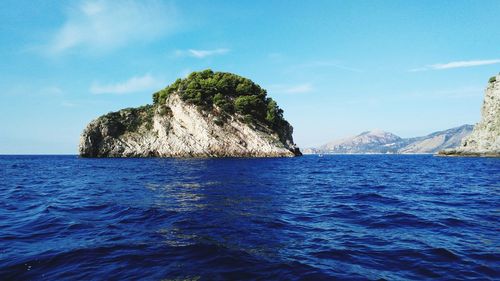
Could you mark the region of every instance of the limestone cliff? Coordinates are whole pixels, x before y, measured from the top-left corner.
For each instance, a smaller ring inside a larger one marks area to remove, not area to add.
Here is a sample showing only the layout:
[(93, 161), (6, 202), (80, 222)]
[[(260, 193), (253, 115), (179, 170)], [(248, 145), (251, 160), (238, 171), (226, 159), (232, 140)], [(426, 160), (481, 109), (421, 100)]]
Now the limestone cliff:
[[(292, 138), (293, 129), (281, 116), (282, 112), (272, 100), (266, 97), (262, 89), (256, 88), (260, 94), (251, 105), (241, 102), (253, 96), (251, 90), (241, 90), (243, 94), (234, 93), (238, 83), (226, 89), (230, 94), (219, 95), (215, 103), (211, 100), (214, 96), (202, 97), (206, 93), (204, 86), (199, 86), (193, 97), (202, 96), (198, 100), (189, 98), (186, 85), (192, 84), (195, 80), (203, 84), (207, 77), (215, 81), (224, 76), (213, 77), (219, 73), (210, 72), (203, 77), (192, 75), (184, 80), (180, 80), (154, 95), (155, 104), (136, 108), (125, 109), (102, 116), (88, 124), (81, 136), (79, 151), (81, 157), (249, 157), (280, 157), (301, 155)], [(258, 114), (260, 108), (268, 111), (266, 116)], [(218, 102), (222, 95), (226, 103)], [(216, 89), (217, 93), (223, 92), (223, 89)], [(273, 112), (279, 115), (274, 117)]]
[(480, 122), (475, 125), (472, 133), (466, 138), (462, 142), (461, 146), (455, 149), (440, 151), (438, 155), (451, 156), (485, 156), (500, 157), (500, 74), (491, 78), (485, 91), (485, 96), (481, 112), (482, 116)]

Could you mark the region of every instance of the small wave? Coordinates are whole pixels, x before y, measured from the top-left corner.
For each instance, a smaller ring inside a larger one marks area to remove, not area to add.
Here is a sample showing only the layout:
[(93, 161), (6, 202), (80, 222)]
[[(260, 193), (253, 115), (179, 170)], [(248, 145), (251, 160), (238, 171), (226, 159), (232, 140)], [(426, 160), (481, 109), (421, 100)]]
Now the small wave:
[(380, 195), (382, 194), (376, 193), (357, 193), (353, 195), (354, 199), (357, 200), (363, 201), (383, 203), (392, 205), (396, 205), (400, 203), (400, 200), (396, 198)]
[(312, 255), (318, 258), (325, 259), (331, 259), (344, 261), (348, 261), (352, 259), (351, 255), (352, 251), (344, 249), (343, 250), (337, 249), (333, 249), (335, 250), (329, 250), (316, 252), (312, 253)]
[(441, 224), (426, 220), (418, 216), (411, 214), (403, 212), (396, 212), (379, 216), (375, 218), (363, 219), (360, 223), (365, 223), (371, 227), (380, 228), (392, 228), (397, 227), (402, 228), (442, 228)]
[[(492, 280), (497, 280), (498, 276), (500, 276), (500, 272), (497, 265), (494, 265), (491, 267), (484, 265), (479, 265), (474, 268), (474, 272), (478, 273), (477, 276), (478, 277), (479, 277), (483, 274), (492, 278)], [(498, 258), (495, 263), (495, 264), (498, 263)]]
[(281, 229), (285, 228), (289, 225), (286, 221), (278, 219), (270, 220), (257, 220), (255, 219), (251, 221), (270, 229)]
[(460, 257), (455, 254), (451, 251), (447, 249), (443, 248), (433, 248), (428, 251), (428, 254), (436, 257), (440, 259), (440, 260), (455, 261), (459, 261), (460, 259)]
[(457, 218), (448, 218), (440, 220), (440, 223), (450, 227), (466, 227), (471, 225), (472, 224), (468, 222)]

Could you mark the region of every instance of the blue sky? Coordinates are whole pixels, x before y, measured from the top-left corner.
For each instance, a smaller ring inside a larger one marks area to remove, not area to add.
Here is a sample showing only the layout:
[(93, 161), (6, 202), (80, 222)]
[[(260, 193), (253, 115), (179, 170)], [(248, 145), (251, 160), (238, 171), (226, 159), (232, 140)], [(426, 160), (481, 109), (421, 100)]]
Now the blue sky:
[(285, 111), (285, 116), (295, 127), (294, 139), (302, 147), (318, 145), (334, 139), (372, 129), (384, 129), (406, 138), (479, 121), (484, 88), (489, 77), (500, 71), (500, 1), (208, 1), (9, 1), (2, 1), (0, 9), (0, 154), (60, 153), (76, 154), (80, 132), (88, 122), (102, 114), (124, 108), (151, 103), (151, 94), (192, 71), (210, 68), (217, 71), (233, 72), (251, 79), (266, 89)]

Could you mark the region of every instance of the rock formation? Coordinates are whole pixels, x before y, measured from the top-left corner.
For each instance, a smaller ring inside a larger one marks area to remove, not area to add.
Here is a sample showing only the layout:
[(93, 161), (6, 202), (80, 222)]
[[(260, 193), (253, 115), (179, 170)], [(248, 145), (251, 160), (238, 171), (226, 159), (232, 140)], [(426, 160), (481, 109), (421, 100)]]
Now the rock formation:
[(485, 91), (485, 96), (481, 112), (481, 121), (475, 125), (472, 133), (468, 137), (464, 139), (461, 146), (455, 149), (444, 150), (439, 152), (439, 155), (446, 156), (483, 156), (500, 157), (500, 74), (499, 74), (490, 78), (488, 85)]
[(78, 153), (83, 157), (280, 157), (301, 155), (292, 138), (293, 127), (281, 117), (283, 112), (272, 99), (268, 98), (265, 91), (249, 80), (229, 73), (215, 73), (210, 70), (194, 73), (185, 79), (179, 79), (175, 83), (154, 95), (154, 104), (136, 108), (125, 109), (102, 116), (88, 124), (82, 133)]

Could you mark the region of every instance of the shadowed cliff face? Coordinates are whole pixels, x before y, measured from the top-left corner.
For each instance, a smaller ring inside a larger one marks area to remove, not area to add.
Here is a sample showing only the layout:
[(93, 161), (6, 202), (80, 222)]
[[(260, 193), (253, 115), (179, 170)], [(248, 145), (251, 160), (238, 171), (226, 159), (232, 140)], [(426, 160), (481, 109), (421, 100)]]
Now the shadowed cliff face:
[(468, 137), (464, 139), (460, 147), (454, 149), (446, 150), (439, 152), (440, 155), (451, 156), (487, 156), (500, 157), (500, 74), (491, 78), (485, 91), (485, 96), (481, 112), (481, 121), (475, 125), (472, 133)]
[(229, 114), (216, 105), (210, 107), (197, 105), (182, 99), (179, 91), (168, 94), (163, 100), (152, 105), (122, 110), (104, 115), (93, 121), (85, 128), (81, 136), (79, 151), (81, 157), (149, 157), (153, 156), (164, 157), (288, 157), (301, 155), (292, 138), (293, 129), (285, 120), (280, 127), (274, 127), (251, 116), (235, 112)]

